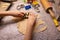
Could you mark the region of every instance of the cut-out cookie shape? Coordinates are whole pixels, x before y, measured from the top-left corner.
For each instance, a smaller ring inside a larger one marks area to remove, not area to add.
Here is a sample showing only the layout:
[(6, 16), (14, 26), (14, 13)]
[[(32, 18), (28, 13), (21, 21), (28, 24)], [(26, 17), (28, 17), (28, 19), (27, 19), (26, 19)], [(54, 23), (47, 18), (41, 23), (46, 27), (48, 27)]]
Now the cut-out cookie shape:
[(36, 31), (36, 33), (45, 31), (47, 28), (47, 26), (45, 26), (43, 27), (38, 30), (34, 30), (35, 33)]

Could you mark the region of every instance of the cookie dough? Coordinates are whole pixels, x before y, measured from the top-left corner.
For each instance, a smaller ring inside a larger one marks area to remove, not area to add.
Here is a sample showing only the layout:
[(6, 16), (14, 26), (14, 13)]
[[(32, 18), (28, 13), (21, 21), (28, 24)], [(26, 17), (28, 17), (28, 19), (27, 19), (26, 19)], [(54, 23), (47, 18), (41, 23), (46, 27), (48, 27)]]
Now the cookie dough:
[[(18, 31), (23, 34), (25, 34), (27, 25), (27, 19), (23, 20), (17, 23)], [(37, 22), (36, 20), (35, 28), (39, 27), (39, 25), (41, 25), (45, 23), (45, 22), (40, 19), (40, 14), (36, 14), (37, 16)], [(44, 27), (40, 29), (40, 31), (44, 31), (47, 27)], [(35, 30), (34, 29), (34, 31), (35, 31)]]
[(17, 23), (17, 27), (19, 32), (23, 34), (27, 33), (26, 32), (27, 24), (27, 19), (23, 20)]

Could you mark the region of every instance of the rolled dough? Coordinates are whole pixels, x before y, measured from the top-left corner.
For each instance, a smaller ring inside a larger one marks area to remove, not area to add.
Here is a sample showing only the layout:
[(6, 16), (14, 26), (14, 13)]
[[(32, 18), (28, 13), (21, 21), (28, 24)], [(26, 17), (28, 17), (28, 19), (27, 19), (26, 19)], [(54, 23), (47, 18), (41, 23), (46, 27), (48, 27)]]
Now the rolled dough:
[[(17, 27), (19, 32), (23, 34), (25, 34), (27, 25), (27, 19), (26, 19), (24, 20), (23, 20), (17, 23)], [(40, 14), (35, 14), (37, 15), (37, 19), (39, 19), (36, 23), (35, 28), (39, 26), (39, 25), (45, 23), (43, 21), (38, 18), (40, 18)], [(16, 21), (19, 19), (17, 18), (12, 19), (15, 21)]]
[(25, 34), (27, 25), (27, 19), (24, 20), (19, 22), (18, 21), (17, 26), (18, 30), (20, 33)]

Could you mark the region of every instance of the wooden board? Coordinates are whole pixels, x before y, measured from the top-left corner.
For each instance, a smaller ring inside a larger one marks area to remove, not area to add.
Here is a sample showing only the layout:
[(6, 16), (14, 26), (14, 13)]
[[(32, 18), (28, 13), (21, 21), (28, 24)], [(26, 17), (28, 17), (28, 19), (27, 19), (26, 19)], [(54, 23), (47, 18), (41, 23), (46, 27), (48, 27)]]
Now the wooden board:
[(0, 11), (6, 11), (11, 4), (12, 3), (0, 2)]

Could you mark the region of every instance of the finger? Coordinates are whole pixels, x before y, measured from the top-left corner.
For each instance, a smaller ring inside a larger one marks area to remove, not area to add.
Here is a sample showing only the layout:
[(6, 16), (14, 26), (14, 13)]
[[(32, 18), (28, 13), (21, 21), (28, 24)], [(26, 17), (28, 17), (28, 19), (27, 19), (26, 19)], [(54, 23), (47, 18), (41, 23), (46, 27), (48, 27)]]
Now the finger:
[(22, 13), (21, 11), (18, 15), (19, 17), (23, 17), (24, 15), (23, 11)]

